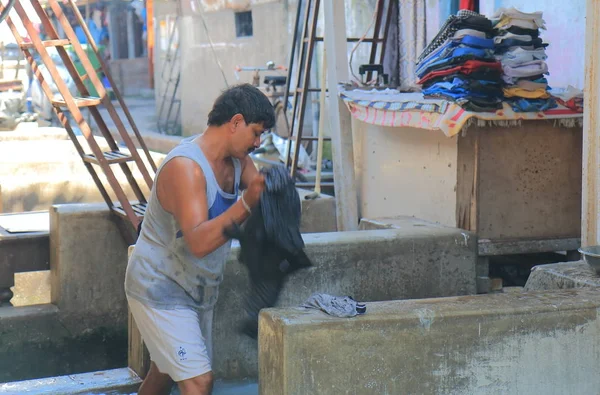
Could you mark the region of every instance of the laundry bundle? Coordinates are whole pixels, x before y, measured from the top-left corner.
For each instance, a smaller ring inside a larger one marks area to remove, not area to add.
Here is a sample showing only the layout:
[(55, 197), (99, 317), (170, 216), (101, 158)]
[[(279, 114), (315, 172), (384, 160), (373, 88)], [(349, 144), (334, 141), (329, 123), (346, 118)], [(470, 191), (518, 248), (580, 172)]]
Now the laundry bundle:
[(506, 102), (510, 104), (515, 112), (531, 112), (544, 111), (556, 107), (556, 102), (549, 93), (548, 80), (544, 77), (548, 74), (547, 57), (545, 49), (548, 45), (540, 36), (540, 29), (545, 29), (545, 22), (542, 17), (542, 12), (524, 13), (512, 7), (498, 9), (491, 18), (494, 23), (494, 30), (495, 56), (501, 63), (505, 85), (503, 91)]
[(456, 14), (449, 17), (434, 39), (424, 50), (418, 59), (416, 73), (425, 98), (441, 98), (455, 102), (469, 111), (492, 112), (502, 108), (502, 65), (495, 58), (492, 22), (484, 16), (475, 12), (467, 10), (461, 10)]
[(366, 304), (355, 301), (351, 296), (337, 296), (321, 293), (313, 293), (302, 305), (302, 307), (315, 309), (319, 309), (329, 315), (342, 318), (354, 317), (358, 315), (362, 315), (366, 313)]
[(265, 176), (265, 187), (258, 205), (253, 208), (249, 217), (242, 227), (234, 223), (223, 231), (227, 237), (238, 239), (240, 243), (239, 261), (247, 267), (250, 279), (250, 289), (245, 300), (246, 317), (240, 330), (250, 337), (256, 338), (258, 334), (258, 317), (261, 309), (274, 306), (278, 299), (281, 290), (288, 276), (292, 273), (313, 265), (304, 250), (305, 245), (300, 232), (301, 202), (294, 181), (284, 165), (262, 169), (261, 173)]
[(583, 113), (584, 95), (583, 91), (570, 85), (566, 88), (552, 88), (550, 91), (551, 95), (559, 104), (572, 110), (576, 112)]

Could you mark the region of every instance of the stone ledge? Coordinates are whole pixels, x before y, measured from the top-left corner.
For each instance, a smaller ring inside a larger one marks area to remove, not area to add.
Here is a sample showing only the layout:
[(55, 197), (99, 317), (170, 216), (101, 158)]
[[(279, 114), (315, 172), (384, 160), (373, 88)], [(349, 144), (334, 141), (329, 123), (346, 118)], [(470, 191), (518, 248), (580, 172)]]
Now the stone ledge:
[(429, 221), (410, 216), (397, 216), (393, 217), (367, 218), (361, 218), (359, 228), (361, 230), (390, 229), (397, 229), (418, 227), (454, 229), (453, 228)]
[(593, 271), (593, 270), (585, 261), (581, 261), (556, 263), (532, 267), (532, 271), (524, 288), (525, 291), (532, 291), (553, 290), (574, 288), (595, 287), (600, 287), (600, 276)]
[(310, 394), (331, 395), (343, 393), (363, 394), (438, 393), (458, 394), (517, 393), (595, 393), (600, 386), (597, 351), (600, 346), (600, 320), (598, 316), (600, 293), (589, 289), (573, 289), (551, 292), (515, 293), (367, 303), (367, 313), (363, 316), (345, 319), (331, 317), (319, 311), (297, 308), (262, 310), (260, 317), (259, 354), (259, 386), (261, 394)]
[(16, 320), (12, 322), (19, 320), (24, 320), (31, 321), (35, 317), (39, 317), (52, 316), (58, 314), (59, 310), (54, 304), (42, 304), (40, 305), (34, 305), (18, 307), (14, 307), (10, 306), (0, 307), (0, 321)]
[[(314, 261), (314, 268), (291, 275), (282, 291), (277, 307), (299, 306), (315, 291), (337, 295), (350, 295), (359, 300), (373, 301), (475, 294), (476, 290), (476, 243), (474, 238), (465, 238), (460, 231), (450, 228), (430, 229), (422, 227), (400, 229), (304, 234), (307, 255)], [(237, 248), (233, 248), (226, 270), (215, 312), (214, 332), (215, 354), (215, 373), (220, 377), (231, 379), (246, 377), (257, 377), (258, 373), (256, 344), (237, 332), (248, 282), (245, 267), (235, 260)]]
[(127, 368), (122, 368), (110, 370), (86, 373), (29, 380), (0, 384), (0, 395), (19, 394), (54, 394), (71, 395), (89, 393), (104, 393), (107, 391), (123, 391), (122, 394), (136, 392), (142, 380), (133, 372)]

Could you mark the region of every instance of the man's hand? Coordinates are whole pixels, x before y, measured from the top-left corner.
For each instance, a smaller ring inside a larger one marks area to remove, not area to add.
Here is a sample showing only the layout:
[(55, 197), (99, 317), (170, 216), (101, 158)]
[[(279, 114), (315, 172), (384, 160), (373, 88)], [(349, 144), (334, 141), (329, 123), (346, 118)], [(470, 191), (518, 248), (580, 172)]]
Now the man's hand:
[(244, 200), (248, 206), (253, 207), (259, 202), (262, 193), (265, 187), (265, 179), (263, 175), (258, 172), (252, 179), (249, 184), (248, 187), (244, 193)]

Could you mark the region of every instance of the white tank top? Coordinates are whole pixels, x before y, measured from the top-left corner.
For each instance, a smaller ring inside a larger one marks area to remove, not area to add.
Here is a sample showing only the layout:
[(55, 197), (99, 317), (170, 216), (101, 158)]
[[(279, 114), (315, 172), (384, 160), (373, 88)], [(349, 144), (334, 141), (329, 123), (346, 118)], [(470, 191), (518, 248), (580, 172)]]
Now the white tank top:
[[(125, 291), (127, 295), (155, 308), (170, 309), (186, 307), (202, 311), (214, 307), (218, 294), (218, 288), (223, 278), (224, 267), (231, 248), (231, 240), (205, 257), (197, 258), (190, 252), (178, 227), (175, 217), (163, 209), (157, 197), (155, 181), (149, 199), (140, 234), (128, 263), (125, 278)], [(166, 163), (173, 158), (182, 156), (192, 159), (202, 168), (206, 181), (207, 202), (209, 209), (209, 219), (216, 217), (228, 209), (237, 199), (242, 167), (238, 159), (233, 158), (235, 173), (233, 194), (223, 191), (217, 182), (211, 166), (199, 146), (192, 141), (197, 135), (185, 139), (169, 153), (157, 171), (156, 178)]]

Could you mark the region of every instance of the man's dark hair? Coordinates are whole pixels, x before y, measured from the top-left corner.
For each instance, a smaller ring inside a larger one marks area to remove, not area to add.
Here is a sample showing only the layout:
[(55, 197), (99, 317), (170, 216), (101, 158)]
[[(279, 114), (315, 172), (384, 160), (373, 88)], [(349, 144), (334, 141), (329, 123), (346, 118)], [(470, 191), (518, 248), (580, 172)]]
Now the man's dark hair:
[(246, 124), (254, 123), (263, 124), (264, 129), (271, 129), (275, 123), (275, 113), (272, 105), (266, 95), (257, 88), (249, 84), (241, 84), (229, 88), (222, 93), (216, 100), (208, 116), (208, 126), (220, 126), (230, 121), (233, 116), (239, 113), (244, 117)]

